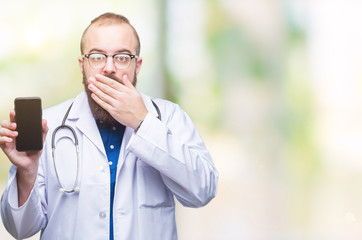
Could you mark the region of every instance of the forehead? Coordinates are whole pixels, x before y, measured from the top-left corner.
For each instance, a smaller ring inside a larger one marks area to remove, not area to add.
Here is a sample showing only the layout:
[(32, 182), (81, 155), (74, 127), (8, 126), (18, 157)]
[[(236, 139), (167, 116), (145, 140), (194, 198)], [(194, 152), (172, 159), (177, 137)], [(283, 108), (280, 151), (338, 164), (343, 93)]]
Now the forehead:
[(95, 50), (104, 52), (109, 54), (122, 51), (128, 51), (133, 54), (137, 53), (136, 52), (136, 46), (137, 42), (136, 38), (132, 29), (128, 24), (123, 23), (121, 24), (112, 24), (104, 25), (95, 24), (90, 26), (86, 33), (84, 37), (84, 52), (87, 53)]

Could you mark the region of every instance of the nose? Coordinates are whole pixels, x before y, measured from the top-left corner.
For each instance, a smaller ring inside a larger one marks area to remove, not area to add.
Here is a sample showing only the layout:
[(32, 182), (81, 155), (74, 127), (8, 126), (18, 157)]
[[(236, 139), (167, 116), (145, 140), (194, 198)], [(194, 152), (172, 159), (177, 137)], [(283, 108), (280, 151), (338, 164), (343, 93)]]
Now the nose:
[(114, 62), (112, 56), (108, 56), (106, 62), (106, 64), (103, 69), (103, 73), (108, 74), (112, 74), (116, 72), (116, 68), (114, 64)]

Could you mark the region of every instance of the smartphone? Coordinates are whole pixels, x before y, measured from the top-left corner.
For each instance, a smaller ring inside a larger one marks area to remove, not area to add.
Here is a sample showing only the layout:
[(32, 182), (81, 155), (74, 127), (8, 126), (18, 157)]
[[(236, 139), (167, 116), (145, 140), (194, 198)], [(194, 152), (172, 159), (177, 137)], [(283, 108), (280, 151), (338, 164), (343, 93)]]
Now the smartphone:
[(17, 125), (18, 136), (15, 139), (17, 151), (22, 151), (20, 152), (29, 151), (38, 151), (43, 148), (42, 125), (42, 112), (41, 99), (38, 97), (19, 97), (14, 100), (15, 110), (15, 121)]

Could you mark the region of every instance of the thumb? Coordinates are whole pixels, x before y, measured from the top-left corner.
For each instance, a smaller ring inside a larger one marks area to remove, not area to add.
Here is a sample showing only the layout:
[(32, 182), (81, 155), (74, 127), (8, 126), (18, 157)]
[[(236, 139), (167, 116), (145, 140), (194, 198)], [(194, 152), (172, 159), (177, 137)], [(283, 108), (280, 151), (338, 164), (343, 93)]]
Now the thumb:
[(42, 123), (43, 135), (43, 142), (44, 142), (48, 131), (48, 127), (47, 122), (45, 119), (42, 119)]

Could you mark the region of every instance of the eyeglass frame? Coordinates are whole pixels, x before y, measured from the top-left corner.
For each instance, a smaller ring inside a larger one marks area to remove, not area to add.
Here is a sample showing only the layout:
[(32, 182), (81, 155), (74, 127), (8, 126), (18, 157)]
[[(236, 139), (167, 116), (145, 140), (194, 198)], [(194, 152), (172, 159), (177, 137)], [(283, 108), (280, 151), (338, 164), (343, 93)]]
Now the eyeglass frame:
[(106, 56), (106, 60), (108, 57), (112, 57), (113, 63), (116, 68), (121, 70), (122, 69), (126, 69), (130, 66), (131, 62), (130, 60), (128, 67), (122, 68), (117, 67), (117, 66), (114, 61), (114, 57), (118, 55), (126, 55), (130, 57), (132, 61), (134, 59), (138, 60), (139, 56), (127, 53), (123, 53), (109, 54), (95, 52), (93, 53), (88, 53), (80, 56), (83, 58), (87, 58), (89, 63), (90, 67), (94, 69), (101, 69), (105, 67), (107, 63), (106, 61), (105, 64), (103, 67), (97, 68), (93, 67), (90, 62), (89, 59), (89, 57), (93, 54), (99, 54), (105, 56)]

